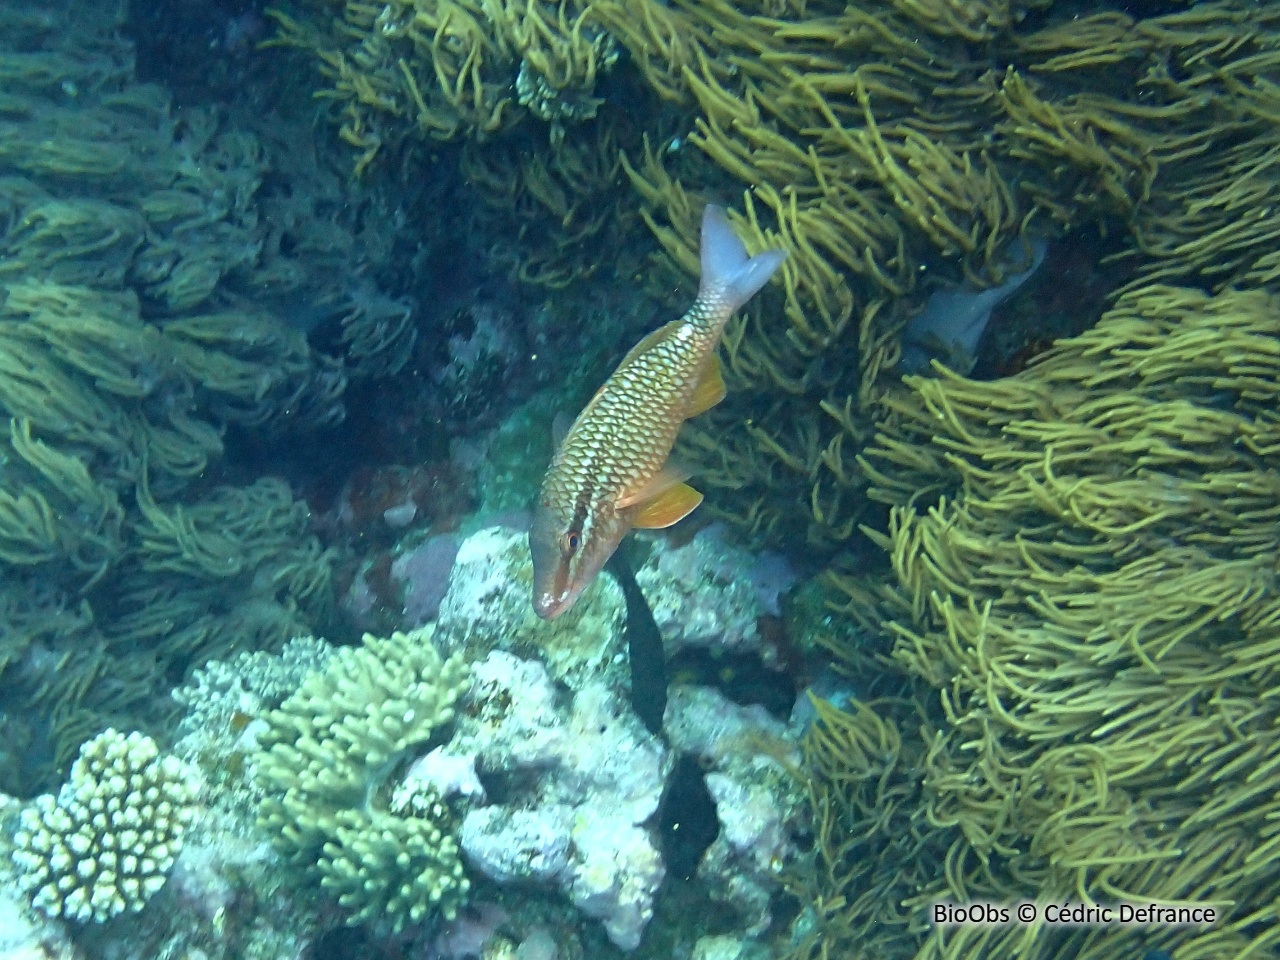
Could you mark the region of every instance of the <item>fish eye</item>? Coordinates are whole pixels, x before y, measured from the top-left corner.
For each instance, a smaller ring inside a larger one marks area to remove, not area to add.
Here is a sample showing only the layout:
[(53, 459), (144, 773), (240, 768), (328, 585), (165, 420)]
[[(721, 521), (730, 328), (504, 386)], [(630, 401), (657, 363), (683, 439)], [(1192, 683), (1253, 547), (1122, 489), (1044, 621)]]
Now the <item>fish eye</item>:
[(581, 539), (579, 531), (571, 530), (563, 535), (562, 540), (562, 546), (563, 552), (567, 555), (573, 555), (579, 548)]

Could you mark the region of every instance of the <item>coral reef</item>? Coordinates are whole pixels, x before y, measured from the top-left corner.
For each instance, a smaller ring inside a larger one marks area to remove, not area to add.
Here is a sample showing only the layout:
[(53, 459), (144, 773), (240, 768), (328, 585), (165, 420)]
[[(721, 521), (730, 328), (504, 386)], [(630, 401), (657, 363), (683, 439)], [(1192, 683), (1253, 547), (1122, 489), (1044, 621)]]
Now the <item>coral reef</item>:
[[(470, 535), (458, 547), (443, 600), (439, 605), (437, 642), (447, 651), (463, 651), (477, 659), (493, 648), (544, 661), (554, 677), (575, 689), (602, 677), (620, 691), (630, 686), (619, 640), (626, 615), (622, 593), (610, 575), (599, 577), (564, 623), (539, 621), (529, 603), (531, 571), (525, 530), (493, 526)], [(773, 554), (753, 555), (733, 544), (718, 527), (699, 530), (687, 544), (660, 535), (644, 540), (645, 559), (635, 573), (661, 632), (668, 658), (685, 651), (706, 652), (714, 659), (734, 654), (774, 668), (780, 664), (780, 644), (767, 622), (779, 612), (779, 593), (793, 585), (796, 575), (784, 558)]]
[(601, 921), (611, 941), (624, 950), (634, 950), (653, 915), (653, 902), (666, 874), (652, 826), (670, 766), (670, 752), (645, 729), (623, 700), (603, 682), (586, 682), (575, 694), (570, 705), (564, 708), (544, 666), (496, 651), (473, 668), (475, 679), (453, 748), (474, 754), (484, 772), (532, 785), (507, 797), (504, 803), (479, 806), (464, 817), (459, 842), (470, 866), (499, 883), (526, 881), (561, 889), (584, 914)]
[[(337, 134), (354, 149), (356, 173), (409, 170), (435, 180), (451, 164), (476, 202), (473, 234), (498, 235), (520, 281), (549, 288), (577, 287), (615, 257), (614, 277), (672, 302), (695, 270), (696, 216), (707, 200), (739, 199), (735, 225), (753, 248), (785, 248), (784, 292), (755, 306), (725, 340), (731, 400), (688, 433), (685, 455), (717, 491), (709, 506), (750, 532), (837, 558), (866, 546), (858, 525), (872, 518), (856, 457), (888, 415), (880, 400), (897, 383), (905, 330), (913, 316), (923, 316), (907, 339), (930, 339), (930, 329), (964, 322), (959, 316), (933, 317), (956, 289), (985, 299), (1025, 266), (1020, 250), (1067, 236), (1110, 237), (1108, 254), (1148, 280), (1204, 273), (1216, 284), (1275, 281), (1267, 203), (1275, 84), (1248, 79), (1268, 67), (1276, 16), (1236, 0), (1146, 15), (1057, 7), (1049, 0), (962, 5), (945, 0), (887, 4), (730, 2), (399, 0), (379, 7), (354, 0), (302, 0), (277, 13), (276, 44), (298, 50), (319, 74), (317, 94), (329, 107)], [(983, 313), (980, 309), (965, 336), (941, 352), (957, 367), (970, 365)], [(510, 329), (501, 337), (477, 337), (465, 353), (519, 357)], [(1029, 318), (1007, 333), (1014, 353), (1045, 346)], [(491, 399), (467, 377), (467, 406)], [(656, 242), (662, 251), (652, 271), (642, 263)]]
[(616, 689), (625, 689), (627, 669), (619, 657), (619, 637), (626, 612), (620, 590), (611, 578), (602, 578), (562, 620), (547, 626), (537, 617), (530, 602), (532, 570), (525, 531), (492, 526), (469, 536), (459, 547), (444, 598), (440, 605), (436, 641), (444, 651), (462, 653), (470, 659), (482, 659), (488, 651), (496, 649), (544, 662), (552, 677), (575, 689), (604, 677)]
[(658, 539), (652, 543), (649, 557), (636, 575), (662, 635), (668, 658), (689, 647), (709, 649), (719, 656), (729, 653), (747, 653), (760, 659), (763, 663), (776, 665), (780, 656), (775, 641), (759, 627), (763, 618), (779, 615), (779, 596), (796, 583), (796, 575), (787, 560), (779, 554), (752, 554), (730, 541), (720, 524), (698, 530), (687, 544)]
[(182, 845), (184, 833), (194, 817), (198, 785), (194, 769), (175, 757), (162, 755), (154, 740), (136, 732), (126, 735), (109, 728), (83, 745), (66, 782), (56, 795), (41, 795), (21, 812), (13, 853), (20, 887), (31, 895), (34, 907), (50, 917), (103, 921), (124, 911), (139, 911), (164, 884)]
[[(884, 619), (899, 666), (939, 708), (922, 745), (920, 808), (935, 830), (950, 831), (944, 884), (931, 886), (935, 899), (1015, 901), (1026, 897), (1217, 903), (1224, 913), (1217, 926), (1168, 930), (1164, 942), (1191, 951), (1269, 949), (1274, 942), (1276, 797), (1271, 758), (1279, 747), (1268, 692), (1274, 684), (1276, 467), (1277, 339), (1280, 335), (1276, 295), (1259, 290), (1205, 291), (1157, 284), (1128, 289), (1090, 332), (1060, 342), (1023, 373), (989, 384), (954, 376), (908, 380), (909, 392), (891, 399), (896, 425), (869, 449), (866, 466), (874, 495), (894, 505), (884, 546), (892, 559), (893, 585), (878, 592), (852, 577), (842, 578), (853, 611)], [(855, 719), (826, 719), (832, 730), (864, 728), (861, 712)], [(1118, 949), (1125, 931), (1113, 927), (1095, 936)], [(830, 752), (824, 764), (839, 771), (845, 762)], [(976, 931), (965, 931), (969, 950), (979, 950)]]
[(441, 659), (431, 641), (431, 629), (381, 639), (366, 634), (361, 647), (338, 650), (266, 719), (267, 728), (258, 735), (259, 752), (254, 761), (255, 777), (264, 793), (260, 820), (284, 855), (334, 896), (352, 925), (368, 921), (397, 930), (435, 914), (452, 918), (469, 890), (445, 808), (431, 790), (387, 797), (381, 792), (410, 749), (427, 741), (437, 728), (453, 719), (455, 701), (467, 684), (466, 670), (460, 658)]
[[(710, 689), (676, 687), (663, 724), (673, 751), (646, 732), (629, 705), (622, 597), (612, 578), (601, 578), (562, 620), (548, 623), (534, 616), (528, 600), (530, 565), (523, 533), (490, 527), (463, 540), (440, 612), (435, 635), (442, 648), (479, 657), (449, 750), (473, 757), (482, 779), (492, 776), (505, 785), (503, 797), (478, 803), (464, 816), (460, 840), (464, 855), (477, 872), (502, 885), (522, 881), (560, 891), (586, 915), (600, 919), (614, 945), (635, 950), (663, 891), (667, 868), (658, 839), (659, 804), (671, 787), (676, 754), (695, 758), (695, 776), (712, 790), (711, 804), (723, 835), (694, 861), (703, 894), (726, 905), (745, 936), (762, 934), (771, 922), (772, 900), (782, 889), (779, 871), (796, 857), (796, 838), (804, 832), (807, 814), (791, 772), (797, 763), (796, 733), (757, 707), (740, 708)], [(771, 663), (778, 653), (757, 625), (793, 574), (775, 570), (724, 541), (722, 531), (707, 530), (683, 545), (656, 536), (646, 544), (650, 555), (637, 573), (655, 610), (673, 630), (672, 647), (733, 649)], [(704, 607), (722, 614), (718, 624), (693, 613)]]
[[(854, 958), (1229, 956), (1273, 953), (1280, 942), (1274, 676), (1279, 258), (1275, 250), (1280, 11), (1248, 0), (1127, 6), (1023, 0), (730, 1), (726, 0), (297, 0), (275, 14), (279, 85), (319, 95), (345, 154), (294, 120), (184, 102), (137, 81), (112, 9), (6, 9), (0, 28), (0, 666), (0, 787), (28, 795), (57, 786), (81, 743), (105, 727), (158, 731), (176, 711), (163, 694), (186, 678), (175, 755), (202, 768), (213, 797), (157, 896), (195, 923), (188, 934), (154, 907), (129, 918), (138, 955), (332, 956), (366, 935), (391, 955), (534, 955)], [(723, 202), (751, 249), (785, 248), (784, 282), (730, 327), (723, 346), (730, 397), (685, 433), (681, 455), (701, 476), (710, 511), (822, 574), (779, 603), (794, 578), (706, 529), (646, 540), (637, 573), (676, 660), (662, 742), (646, 734), (629, 711), (621, 594), (605, 577), (563, 623), (541, 624), (529, 610), (527, 547), (515, 516), (544, 463), (553, 413), (583, 401), (627, 328), (687, 294), (699, 212)], [(1225, 919), (1204, 928), (933, 927), (933, 900), (1212, 900)], [(308, 487), (329, 547), (287, 481), (288, 439), (333, 427), (351, 410), (362, 417), (334, 472)], [(678, 868), (664, 821), (686, 779), (700, 788), (714, 835)], [(370, 630), (436, 626), (349, 649), (284, 641), (320, 629), (338, 592)], [(731, 700), (742, 660), (788, 671), (767, 711)], [(813, 697), (785, 724), (775, 704), (817, 674)], [(543, 385), (555, 385), (489, 436), (476, 436)], [(1040, 256), (1045, 264), (997, 314), (989, 310)], [(483, 517), (467, 517), (470, 474), (478, 475)], [(26, 866), (35, 835), (12, 816)], [(364, 929), (325, 932), (335, 914)]]
[[(299, 297), (337, 263), (349, 266), (354, 237), (303, 198), (292, 204), (265, 183), (285, 165), (301, 170), (315, 155), (291, 146), (288, 155), (208, 108), (173, 109), (164, 90), (134, 81), (131, 50), (115, 34), (118, 13), (72, 4), (58, 17), (24, 19), (0, 37), (7, 78), (0, 179), (0, 277), (0, 462), (0, 706), (22, 755), (6, 756), (1, 781), (30, 795), (59, 783), (82, 741), (105, 726), (152, 729), (168, 710), (166, 693), (188, 667), (211, 655), (257, 646), (275, 647), (324, 618), (331, 607), (331, 557), (310, 534), (308, 513), (282, 482), (223, 472), (227, 431), (256, 431), (274, 438), (340, 421), (347, 376), (341, 360), (317, 352), (288, 316), (263, 304)], [(289, 231), (310, 235), (300, 245)]]
[(323, 669), (333, 652), (332, 646), (316, 637), (304, 636), (289, 640), (278, 653), (243, 651), (227, 660), (213, 660), (193, 670), (186, 683), (172, 690), (173, 699), (183, 710), (177, 729), (176, 754), (205, 770), (207, 781), (229, 788), (239, 788), (246, 758), (258, 748), (257, 735), (264, 715), (297, 691), (308, 676)]
[(796, 773), (801, 759), (798, 743), (801, 724), (782, 724), (759, 706), (743, 707), (733, 703), (712, 688), (679, 686), (673, 689), (664, 726), (674, 749), (698, 762), (721, 829), (700, 860), (696, 874), (708, 886), (712, 899), (732, 905), (744, 921), (741, 932), (748, 939), (761, 936), (773, 922), (774, 899), (781, 890), (783, 873), (794, 868), (801, 857), (800, 841), (810, 833), (808, 812)]
[[(752, 532), (835, 554), (860, 547), (859, 523), (870, 518), (857, 454), (889, 414), (880, 402), (895, 385), (904, 328), (932, 297), (964, 283), (975, 293), (1001, 287), (1023, 259), (1008, 255), (1031, 236), (1057, 241), (1070, 231), (1118, 236), (1114, 255), (1146, 281), (1203, 274), (1217, 289), (1238, 279), (1267, 285), (1276, 279), (1265, 197), (1272, 184), (1274, 84), (1246, 80), (1268, 64), (1276, 14), (1230, 0), (1142, 18), (1107, 11), (1059, 12), (1048, 2), (959, 6), (942, 0), (892, 4), (882, 10), (844, 3), (579, 4), (508, 3), (483, 16), (463, 0), (374, 9), (346, 2), (339, 24), (317, 0), (300, 19), (283, 21), (285, 41), (309, 50), (326, 71), (345, 135), (368, 158), (386, 146), (428, 137), (467, 139), (460, 166), (518, 224), (524, 238), (522, 277), (558, 284), (586, 271), (537, 269), (601, 231), (584, 227), (583, 204), (621, 224), (643, 215), (664, 252), (649, 288), (670, 300), (682, 274), (694, 273), (697, 212), (708, 197), (742, 196), (736, 228), (753, 248), (787, 249), (783, 296), (756, 306), (725, 340), (728, 380), (737, 397), (689, 433), (686, 455), (718, 491), (710, 506)], [(522, 130), (519, 57), (531, 57), (561, 93), (587, 79), (596, 120), (559, 126), (560, 140), (530, 145)], [(606, 188), (614, 174), (559, 176), (566, 170), (610, 172), (619, 155), (636, 194), (627, 199)], [(609, 74), (609, 96), (592, 92), (613, 47), (626, 52)], [(547, 224), (558, 222), (563, 242), (547, 241)], [(634, 238), (622, 225), (609, 239)]]
[(10, 960), (75, 960), (79, 957), (65, 932), (58, 929), (54, 922), (44, 918), (29, 915), (16, 892), (11, 893), (7, 888), (0, 888), (0, 956)]
[[(490, 527), (462, 539), (437, 624), (344, 648), (305, 636), (291, 641), (278, 653), (243, 651), (197, 668), (173, 696), (183, 710), (173, 755), (203, 772), (205, 800), (161, 893), (165, 909), (143, 911), (127, 934), (132, 951), (199, 950), (211, 957), (268, 957), (320, 949), (334, 921), (361, 927), (389, 950), (401, 942), (443, 958), (471, 942), (572, 955), (644, 951), (667, 936), (661, 902), (671, 895), (666, 847), (664, 801), (673, 788), (675, 752), (643, 727), (628, 704), (620, 596), (604, 583), (587, 600), (586, 646), (547, 641), (557, 628), (534, 618), (523, 633), (505, 620), (517, 601), (527, 611), (528, 556), (512, 531)], [(689, 689), (677, 696), (666, 736), (693, 759), (690, 774), (715, 792), (709, 813), (722, 824), (720, 841), (695, 850), (697, 895), (717, 904), (741, 944), (763, 936), (783, 888), (779, 868), (795, 859), (794, 833), (804, 829), (796, 782), (785, 771), (796, 762), (793, 733), (758, 707), (740, 708), (710, 691)], [(646, 576), (653, 590), (689, 597), (685, 574), (710, 598), (732, 605), (736, 568), (753, 560), (711, 534), (695, 549), (653, 541)], [(748, 612), (777, 603), (777, 579), (753, 586)], [(88, 955), (106, 956), (119, 942), (112, 934)], [(494, 896), (503, 906), (500, 921), (483, 922)], [(455, 652), (446, 660), (436, 651), (439, 636), (448, 636)], [(714, 643), (706, 628), (699, 626), (698, 644)], [(519, 645), (524, 657), (489, 647)], [(466, 657), (487, 650), (481, 660), (464, 669)], [(464, 903), (474, 892), (480, 899), (473, 912)]]

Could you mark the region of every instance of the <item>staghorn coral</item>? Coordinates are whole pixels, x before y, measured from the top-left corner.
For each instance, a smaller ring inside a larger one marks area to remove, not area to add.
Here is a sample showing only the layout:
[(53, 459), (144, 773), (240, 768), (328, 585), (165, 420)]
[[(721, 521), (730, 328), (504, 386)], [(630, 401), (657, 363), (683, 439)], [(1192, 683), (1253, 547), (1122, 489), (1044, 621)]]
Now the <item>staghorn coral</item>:
[(396, 768), (440, 726), (452, 720), (454, 703), (467, 684), (467, 671), (460, 658), (441, 659), (431, 641), (431, 628), (381, 639), (366, 634), (361, 647), (336, 650), (320, 670), (309, 675), (295, 693), (267, 715), (254, 764), (254, 778), (264, 793), (259, 822), (290, 861), (334, 896), (352, 925), (370, 921), (397, 930), (436, 914), (452, 920), (469, 888), (443, 801), (427, 789), (388, 798), (382, 794)]
[(162, 756), (154, 740), (139, 733), (124, 734), (109, 728), (83, 745), (67, 782), (56, 795), (41, 795), (22, 811), (14, 842), (19, 886), (31, 895), (34, 908), (51, 917), (103, 921), (127, 910), (137, 912), (163, 886), (182, 844), (183, 835), (195, 814), (195, 769), (174, 757)]

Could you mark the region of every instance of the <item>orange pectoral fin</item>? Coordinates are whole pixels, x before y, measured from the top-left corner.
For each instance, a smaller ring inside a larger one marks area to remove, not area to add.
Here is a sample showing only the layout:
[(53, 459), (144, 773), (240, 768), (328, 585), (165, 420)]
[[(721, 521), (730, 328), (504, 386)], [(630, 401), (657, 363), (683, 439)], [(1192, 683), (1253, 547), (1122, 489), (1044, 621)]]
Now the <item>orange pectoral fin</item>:
[(619, 497), (615, 504), (616, 509), (622, 510), (654, 500), (681, 484), (691, 475), (691, 471), (670, 460), (651, 480), (634, 490)]
[(722, 401), (727, 393), (718, 356), (713, 356), (711, 362), (696, 386), (685, 419), (699, 415)]
[(703, 495), (686, 484), (679, 483), (656, 496), (637, 505), (629, 518), (631, 525), (636, 528), (649, 529), (659, 529), (671, 526), (692, 512), (703, 501)]

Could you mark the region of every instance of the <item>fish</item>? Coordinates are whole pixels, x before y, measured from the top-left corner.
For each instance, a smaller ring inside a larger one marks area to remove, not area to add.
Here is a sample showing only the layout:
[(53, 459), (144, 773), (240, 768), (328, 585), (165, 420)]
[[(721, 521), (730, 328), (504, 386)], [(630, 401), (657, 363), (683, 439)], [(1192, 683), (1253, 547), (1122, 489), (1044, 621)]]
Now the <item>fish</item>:
[(627, 355), (590, 400), (564, 435), (542, 481), (528, 532), (533, 567), (532, 604), (538, 616), (550, 622), (568, 611), (598, 574), (631, 528), (666, 528), (693, 512), (703, 496), (684, 482), (690, 473), (671, 462), (671, 451), (682, 423), (720, 402), (726, 393), (716, 351), (728, 320), (773, 276), (785, 259), (784, 250), (770, 249), (750, 257), (720, 206), (707, 205), (702, 218), (699, 291), (688, 313), (644, 337)]
[(650, 606), (637, 582), (624, 543), (620, 545), (606, 564), (606, 568), (613, 576), (624, 596), (626, 615), (625, 635), (627, 640), (630, 671), (630, 697), (633, 710), (650, 733), (661, 735), (667, 697), (668, 682), (663, 638)]

